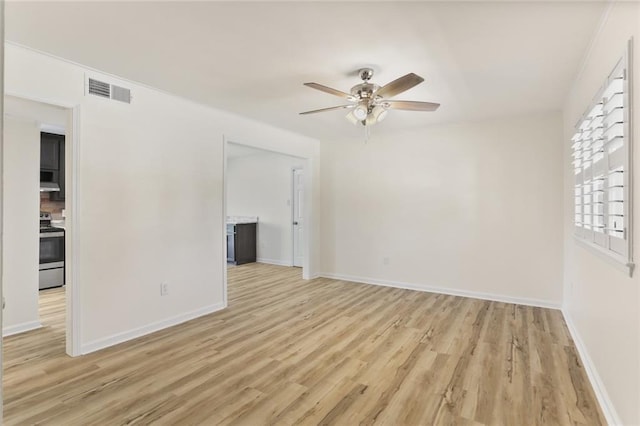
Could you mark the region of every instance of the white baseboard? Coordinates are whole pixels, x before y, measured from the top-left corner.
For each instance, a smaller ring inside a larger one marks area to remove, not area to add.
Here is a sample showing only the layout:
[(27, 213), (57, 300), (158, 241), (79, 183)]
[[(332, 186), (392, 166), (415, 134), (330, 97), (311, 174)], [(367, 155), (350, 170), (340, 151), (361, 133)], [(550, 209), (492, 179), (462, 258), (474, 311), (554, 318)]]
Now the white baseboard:
[(289, 261), (285, 261), (274, 259), (258, 258), (256, 260), (258, 263), (262, 263), (281, 266), (286, 266), (290, 267), (294, 265)]
[(5, 337), (21, 333), (32, 330), (37, 329), (43, 327), (39, 321), (32, 321), (28, 322), (19, 324), (11, 326), (3, 327), (2, 332), (2, 336)]
[(226, 308), (226, 303), (219, 303), (182, 314), (141, 327), (89, 342), (81, 346), (81, 352), (83, 355), (121, 343), (185, 322), (220, 310)]
[(382, 280), (370, 278), (328, 273), (321, 273), (320, 276), (327, 278), (342, 280), (360, 283), (377, 285), (410, 290), (450, 295), (485, 300), (507, 303), (538, 307), (554, 309), (560, 309), (561, 306), (559, 302), (535, 299), (523, 298), (464, 290), (431, 286), (400, 282)]
[(623, 424), (619, 417), (611, 400), (593, 362), (590, 357), (587, 349), (572, 319), (567, 310), (563, 308), (562, 313), (570, 333), (572, 337), (597, 399), (599, 403), (607, 422), (611, 426), (622, 426)]

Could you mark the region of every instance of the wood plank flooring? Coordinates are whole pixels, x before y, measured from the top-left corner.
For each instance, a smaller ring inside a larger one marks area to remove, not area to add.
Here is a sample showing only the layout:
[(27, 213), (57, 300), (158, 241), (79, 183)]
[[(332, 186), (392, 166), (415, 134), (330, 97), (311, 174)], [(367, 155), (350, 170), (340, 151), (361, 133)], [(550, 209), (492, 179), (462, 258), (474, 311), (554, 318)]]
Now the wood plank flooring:
[(112, 425), (135, 424), (182, 425), (358, 425), (599, 425), (605, 423), (560, 311), (322, 279), (303, 281), (299, 269), (257, 264), (229, 268), (229, 309), (80, 358), (68, 358), (64, 353), (63, 292), (50, 290), (41, 300), (44, 328), (4, 339), (4, 412), (6, 425)]

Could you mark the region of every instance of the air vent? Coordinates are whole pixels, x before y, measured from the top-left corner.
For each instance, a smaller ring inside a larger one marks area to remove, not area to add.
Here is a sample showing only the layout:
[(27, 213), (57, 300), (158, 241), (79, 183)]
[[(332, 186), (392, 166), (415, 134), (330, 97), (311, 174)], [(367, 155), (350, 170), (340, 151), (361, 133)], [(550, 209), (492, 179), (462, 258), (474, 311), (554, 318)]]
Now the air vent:
[(125, 88), (90, 78), (88, 80), (88, 94), (90, 94), (123, 102), (127, 103), (131, 103), (131, 93), (130, 89)]
[(112, 91), (111, 98), (122, 102), (130, 103), (131, 98), (130, 93), (130, 89), (124, 88), (115, 85), (111, 85)]
[(110, 84), (93, 79), (89, 78), (89, 86), (88, 93), (99, 96), (109, 98), (111, 97)]

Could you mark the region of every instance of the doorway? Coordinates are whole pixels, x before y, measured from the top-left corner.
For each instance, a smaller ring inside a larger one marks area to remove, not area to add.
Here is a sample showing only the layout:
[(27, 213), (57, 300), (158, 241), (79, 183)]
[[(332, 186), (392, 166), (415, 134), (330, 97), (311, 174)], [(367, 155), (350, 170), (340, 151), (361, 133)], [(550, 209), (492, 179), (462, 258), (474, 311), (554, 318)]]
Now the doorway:
[(224, 208), (223, 229), (228, 236), (224, 240), (224, 256), (223, 271), (224, 299), (227, 304), (227, 259), (234, 259), (236, 254), (229, 254), (229, 238), (234, 236), (232, 227), (234, 223), (256, 220), (256, 262), (281, 267), (300, 267), (303, 279), (309, 279), (309, 264), (310, 226), (309, 215), (311, 203), (310, 181), (311, 159), (277, 151), (224, 140)]
[[(73, 307), (77, 289), (74, 285), (74, 247), (75, 171), (77, 150), (78, 108), (68, 105), (56, 104), (7, 93), (4, 98), (4, 162), (3, 200), (5, 207), (3, 221), (4, 228), (11, 231), (3, 235), (3, 263), (12, 267), (2, 270), (6, 304), (3, 314), (3, 337), (19, 334), (21, 340), (43, 336), (43, 331), (55, 335), (55, 339), (34, 340), (28, 344), (52, 346), (52, 341), (70, 356), (80, 355), (77, 323), (78, 310)], [(30, 334), (35, 329), (41, 330)]]

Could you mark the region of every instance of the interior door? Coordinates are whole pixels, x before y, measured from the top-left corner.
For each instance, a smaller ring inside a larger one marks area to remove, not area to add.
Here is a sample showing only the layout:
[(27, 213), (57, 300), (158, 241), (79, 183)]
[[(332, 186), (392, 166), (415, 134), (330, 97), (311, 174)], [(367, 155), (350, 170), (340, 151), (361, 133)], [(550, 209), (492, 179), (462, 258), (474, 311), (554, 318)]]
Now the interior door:
[(304, 175), (302, 169), (294, 169), (293, 172), (293, 241), (293, 265), (299, 267), (303, 267), (304, 255), (304, 220), (303, 211), (304, 189)]

